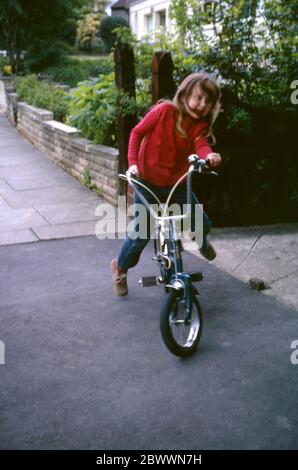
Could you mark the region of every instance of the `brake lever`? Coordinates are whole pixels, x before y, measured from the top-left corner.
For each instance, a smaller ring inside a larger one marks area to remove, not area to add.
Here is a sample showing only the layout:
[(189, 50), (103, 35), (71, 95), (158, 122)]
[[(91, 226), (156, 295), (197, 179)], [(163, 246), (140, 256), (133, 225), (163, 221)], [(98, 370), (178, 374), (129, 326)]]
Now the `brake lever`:
[(209, 165), (207, 164), (209, 163), (205, 163), (204, 169), (206, 173), (207, 174), (213, 176), (219, 176), (219, 174), (210, 168), (213, 168)]

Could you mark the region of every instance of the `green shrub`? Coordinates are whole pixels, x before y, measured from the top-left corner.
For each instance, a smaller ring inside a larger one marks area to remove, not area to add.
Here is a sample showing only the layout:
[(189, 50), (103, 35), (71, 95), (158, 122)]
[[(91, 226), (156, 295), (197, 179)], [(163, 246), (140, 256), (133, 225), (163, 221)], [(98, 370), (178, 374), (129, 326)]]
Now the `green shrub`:
[(46, 109), (53, 112), (55, 119), (64, 123), (67, 112), (67, 104), (65, 98), (66, 92), (54, 85), (45, 82), (39, 81), (36, 75), (29, 75), (25, 77), (18, 77), (14, 79), (14, 83), (19, 100), (27, 102), (29, 104), (37, 107)]
[(112, 56), (107, 58), (94, 59), (82, 60), (80, 61), (81, 67), (86, 71), (87, 77), (85, 78), (93, 77), (97, 77), (102, 74), (107, 74), (107, 75), (114, 71), (114, 62)]
[(105, 17), (102, 21), (99, 28), (99, 34), (100, 36), (103, 40), (108, 50), (112, 50), (110, 49), (114, 46), (116, 39), (116, 35), (114, 31), (114, 29), (122, 26), (127, 27), (129, 27), (128, 23), (123, 17), (117, 16), (108, 16), (110, 17)]
[(97, 77), (101, 74), (108, 74), (112, 72), (114, 68), (114, 64), (112, 58), (88, 59), (81, 60), (73, 58), (71, 59), (69, 58), (64, 61), (58, 66), (49, 68), (44, 70), (44, 73), (53, 77), (53, 80), (57, 82), (66, 84), (71, 87), (75, 87), (80, 82), (87, 80), (91, 77)]
[(86, 80), (86, 73), (83, 67), (78, 64), (71, 64), (66, 63), (63, 65), (58, 66), (49, 68), (44, 70), (44, 73), (52, 77), (53, 81), (69, 85), (71, 87), (77, 86), (77, 83)]
[(94, 54), (105, 54), (107, 51), (107, 49), (101, 37), (95, 37), (91, 42), (91, 52)]
[(79, 87), (73, 90), (68, 97), (68, 106), (69, 108), (67, 122), (71, 125), (78, 127), (81, 131), (83, 136), (92, 140), (96, 143), (114, 146), (116, 141), (116, 126), (115, 122), (116, 110), (116, 88), (114, 84), (114, 74), (106, 76), (101, 75), (99, 81), (94, 84), (87, 82), (81, 83)]
[(74, 89), (68, 97), (68, 114), (67, 123), (80, 129), (83, 136), (94, 141), (97, 144), (112, 146), (117, 146), (117, 131), (116, 127), (117, 105), (118, 100), (124, 113), (131, 114), (136, 112), (136, 102), (124, 93), (118, 93), (115, 83), (115, 78), (114, 73), (107, 75), (101, 75), (96, 83), (85, 82), (81, 83), (79, 87)]

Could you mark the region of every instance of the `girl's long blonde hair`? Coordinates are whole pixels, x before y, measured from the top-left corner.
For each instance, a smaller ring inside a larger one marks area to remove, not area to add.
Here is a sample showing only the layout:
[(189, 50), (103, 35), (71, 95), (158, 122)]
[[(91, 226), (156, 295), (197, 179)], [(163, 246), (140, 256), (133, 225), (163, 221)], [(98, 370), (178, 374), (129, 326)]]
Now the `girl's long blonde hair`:
[(212, 105), (210, 113), (206, 117), (202, 118), (207, 122), (207, 126), (202, 135), (206, 137), (211, 137), (212, 143), (215, 143), (215, 139), (213, 133), (212, 126), (220, 111), (221, 105), (220, 101), (221, 97), (221, 93), (219, 87), (213, 78), (207, 72), (199, 72), (197, 73), (193, 73), (186, 77), (179, 86), (173, 99), (172, 102), (179, 112), (179, 116), (176, 123), (176, 129), (178, 134), (184, 139), (189, 140), (187, 135), (182, 126), (183, 119), (187, 116), (187, 111), (185, 107), (185, 102), (191, 95), (195, 87), (199, 86), (205, 94), (206, 93)]

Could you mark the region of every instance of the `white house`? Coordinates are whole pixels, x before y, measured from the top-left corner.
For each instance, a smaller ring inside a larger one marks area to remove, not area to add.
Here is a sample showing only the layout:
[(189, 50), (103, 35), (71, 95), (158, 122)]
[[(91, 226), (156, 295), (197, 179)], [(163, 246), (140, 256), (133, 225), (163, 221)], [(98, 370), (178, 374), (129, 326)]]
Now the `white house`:
[[(156, 31), (163, 27), (168, 33), (175, 33), (175, 21), (171, 19), (169, 14), (171, 2), (171, 0), (126, 0), (126, 6), (129, 8), (129, 20), (132, 31), (139, 40), (146, 37), (153, 38)], [(206, 9), (219, 0), (197, 0), (201, 7)], [(206, 29), (206, 33), (211, 28), (207, 26)], [(119, 3), (123, 2), (124, 0), (120, 0)]]
[(171, 2), (170, 0), (132, 0), (129, 5), (130, 17), (130, 25), (133, 33), (136, 35), (137, 39), (141, 39), (145, 37), (154, 37), (155, 31), (162, 27), (166, 29), (167, 32), (173, 32), (173, 22), (169, 17), (169, 10)]

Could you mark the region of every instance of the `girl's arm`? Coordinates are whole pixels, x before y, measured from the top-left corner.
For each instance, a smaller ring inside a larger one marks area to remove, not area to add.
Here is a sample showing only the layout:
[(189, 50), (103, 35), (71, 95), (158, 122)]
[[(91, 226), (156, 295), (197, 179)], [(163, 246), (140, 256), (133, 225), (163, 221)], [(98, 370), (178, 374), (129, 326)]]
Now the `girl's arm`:
[(149, 132), (153, 130), (157, 122), (161, 105), (157, 105), (151, 109), (139, 123), (132, 129), (129, 140), (128, 151), (128, 162), (129, 166), (138, 165), (138, 156), (141, 143), (143, 139)]
[(209, 156), (208, 155), (212, 153), (212, 150), (208, 142), (208, 140), (206, 137), (200, 136), (195, 141), (195, 152), (201, 159), (205, 159)]
[(210, 146), (206, 137), (200, 137), (196, 139), (195, 144), (195, 151), (198, 156), (203, 159), (208, 160), (208, 164), (212, 167), (214, 167), (218, 166), (221, 162), (221, 158), (220, 154), (216, 153), (213, 152)]

